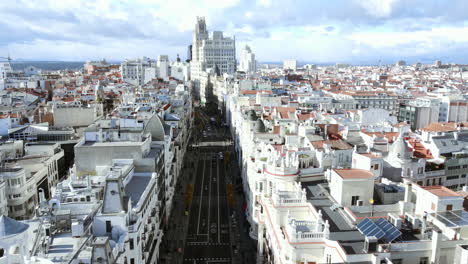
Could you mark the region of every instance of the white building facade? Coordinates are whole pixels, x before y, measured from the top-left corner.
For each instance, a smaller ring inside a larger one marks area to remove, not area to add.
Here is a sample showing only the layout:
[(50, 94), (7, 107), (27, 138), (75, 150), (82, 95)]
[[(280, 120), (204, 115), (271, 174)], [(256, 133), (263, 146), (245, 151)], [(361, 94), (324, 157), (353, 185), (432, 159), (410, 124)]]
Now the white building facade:
[(255, 56), (251, 49), (247, 44), (242, 50), (241, 53), (239, 70), (244, 72), (247, 73), (255, 73), (257, 69), (257, 64)]

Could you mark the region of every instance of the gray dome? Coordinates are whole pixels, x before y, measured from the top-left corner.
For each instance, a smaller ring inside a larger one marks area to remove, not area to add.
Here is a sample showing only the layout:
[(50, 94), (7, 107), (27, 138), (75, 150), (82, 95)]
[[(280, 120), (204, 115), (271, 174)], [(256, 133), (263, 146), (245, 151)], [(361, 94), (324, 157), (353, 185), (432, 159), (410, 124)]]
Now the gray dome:
[(392, 144), (391, 151), (397, 155), (400, 159), (409, 159), (412, 157), (412, 153), (403, 137), (401, 136), (399, 136), (396, 141)]
[(258, 133), (264, 133), (266, 130), (265, 125), (261, 119), (257, 119), (256, 123), (255, 124), (255, 132)]
[(254, 110), (250, 110), (249, 112), (248, 110), (247, 116), (248, 120), (252, 121), (256, 121), (258, 118)]
[(155, 114), (147, 121), (145, 129), (145, 133), (150, 133), (152, 137), (152, 141), (163, 141), (164, 139), (165, 133), (164, 126), (164, 122), (159, 115)]
[(5, 237), (21, 233), (28, 229), (29, 225), (15, 220), (6, 216), (2, 215), (1, 217), (0, 215), (0, 237)]

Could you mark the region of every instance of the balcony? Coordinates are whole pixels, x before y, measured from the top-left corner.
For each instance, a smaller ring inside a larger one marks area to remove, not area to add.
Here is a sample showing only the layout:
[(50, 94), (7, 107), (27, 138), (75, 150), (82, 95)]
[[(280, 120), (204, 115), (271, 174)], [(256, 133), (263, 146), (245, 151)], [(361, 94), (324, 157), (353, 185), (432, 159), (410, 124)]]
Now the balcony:
[(329, 238), (329, 225), (327, 220), (324, 224), (320, 218), (318, 221), (297, 220), (295, 219), (289, 218), (285, 230), (289, 239), (289, 242), (293, 243), (306, 242), (318, 242)]
[(445, 170), (441, 169), (441, 170), (426, 171), (420, 174), (417, 173), (413, 175), (416, 176), (412, 178), (418, 179), (423, 179), (435, 177), (440, 177), (445, 175)]
[(281, 186), (282, 190), (277, 189), (273, 190), (272, 195), (273, 202), (275, 206), (291, 206), (298, 205), (306, 203), (306, 193), (305, 189), (302, 189), (300, 183), (294, 182), (295, 183), (285, 183)]
[(272, 196), (275, 205), (278, 206), (289, 206), (301, 204), (306, 202), (306, 198), (296, 192), (282, 191), (276, 191)]

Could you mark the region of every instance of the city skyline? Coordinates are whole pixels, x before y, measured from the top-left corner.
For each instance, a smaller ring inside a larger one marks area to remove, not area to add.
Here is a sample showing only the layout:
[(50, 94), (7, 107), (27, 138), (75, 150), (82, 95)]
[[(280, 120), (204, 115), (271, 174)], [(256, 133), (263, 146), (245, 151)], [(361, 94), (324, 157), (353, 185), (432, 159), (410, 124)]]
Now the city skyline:
[(20, 1), (16, 4), (0, 3), (0, 27), (5, 34), (0, 46), (1, 56), (11, 55), (14, 59), (80, 61), (104, 58), (117, 61), (145, 55), (155, 57), (160, 54), (168, 54), (172, 59), (178, 54), (185, 59), (186, 50), (191, 41), (193, 26), (197, 16), (206, 16), (208, 30), (223, 30), (227, 36), (236, 36), (238, 59), (242, 48), (246, 43), (251, 47), (260, 62), (276, 62), (291, 58), (299, 61), (318, 63), (349, 62), (359, 64), (378, 64), (379, 60), (389, 63), (399, 59), (424, 63), (439, 59), (449, 63), (466, 63), (468, 42), (468, 18), (465, 1), (453, 0), (449, 4), (438, 1), (401, 1), (397, 0), (349, 1), (294, 1), (287, 4), (278, 1), (260, 0), (253, 2), (238, 0), (216, 1), (191, 1), (185, 0), (169, 2), (140, 0), (136, 1), (115, 1), (103, 0), (92, 3), (71, 0), (58, 3), (51, 1)]

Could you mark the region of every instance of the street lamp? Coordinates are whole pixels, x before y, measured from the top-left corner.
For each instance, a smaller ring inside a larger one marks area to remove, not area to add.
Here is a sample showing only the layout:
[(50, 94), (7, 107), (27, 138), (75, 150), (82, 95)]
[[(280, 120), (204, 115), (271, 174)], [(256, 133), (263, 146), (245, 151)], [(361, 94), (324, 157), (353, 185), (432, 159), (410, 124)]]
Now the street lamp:
[(374, 209), (374, 201), (375, 200), (371, 199), (369, 201), (371, 205), (371, 215), (369, 216), (373, 217)]

